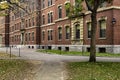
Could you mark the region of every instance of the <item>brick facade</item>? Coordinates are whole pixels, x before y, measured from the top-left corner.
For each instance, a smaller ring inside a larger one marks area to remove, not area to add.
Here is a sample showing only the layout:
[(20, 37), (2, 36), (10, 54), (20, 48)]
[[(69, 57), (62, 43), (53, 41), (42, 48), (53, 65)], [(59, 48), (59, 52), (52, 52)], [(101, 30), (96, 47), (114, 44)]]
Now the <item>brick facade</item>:
[[(91, 22), (90, 17), (90, 12), (88, 11), (83, 11), (85, 12), (84, 16), (83, 16), (80, 18), (69, 19), (66, 15), (65, 4), (70, 2), (70, 3), (74, 5), (75, 4), (75, 0), (36, 0), (37, 2), (34, 9), (32, 14), (30, 15), (26, 15), (23, 17), (19, 17), (13, 20), (14, 14), (12, 13), (10, 13), (10, 25), (9, 29), (10, 33), (9, 38), (11, 47), (12, 46), (19, 46), (23, 45), (28, 48), (39, 48), (37, 47), (44, 49), (46, 48), (53, 49), (72, 50), (83, 51), (89, 51), (90, 38), (88, 38), (88, 23)], [(119, 29), (120, 30), (120, 5), (119, 0), (115, 0), (111, 3), (113, 4), (108, 4), (108, 3), (103, 5), (98, 9), (97, 20), (97, 27), (96, 42), (97, 48), (96, 48), (98, 52), (107, 52), (120, 53), (120, 39), (119, 37), (120, 33)], [(105, 33), (101, 33), (101, 26), (105, 29)], [(114, 25), (112, 22), (112, 21), (114, 18), (116, 22)], [(21, 25), (23, 25), (22, 18), (24, 18), (24, 26)], [(60, 12), (58, 9), (62, 10), (60, 15), (59, 11)], [(103, 23), (101, 23), (99, 22), (104, 21), (104, 25), (103, 27)], [(34, 33), (34, 37), (33, 38), (32, 33)], [(33, 17), (34, 19), (34, 26), (33, 23)], [(23, 39), (23, 42), (21, 42), (21, 39)], [(87, 7), (83, 8), (86, 9), (86, 8)], [(14, 26), (18, 25), (17, 26), (17, 27)], [(28, 22), (30, 21), (31, 23)], [(25, 23), (27, 22), (28, 24)], [(100, 36), (102, 35), (103, 37)]]
[(39, 47), (40, 43), (40, 14), (41, 16), (40, 9), (40, 0), (33, 0), (35, 1), (31, 1), (30, 0), (29, 5), (25, 6), (29, 9), (27, 9), (28, 13), (24, 12), (26, 11), (21, 10), (21, 12), (19, 9), (17, 13), (15, 13), (11, 11), (10, 16), (10, 46), (15, 47), (19, 47), (17, 46), (21, 47), (21, 46), (29, 48), (35, 48)]
[[(1, 43), (0, 41), (1, 46), (8, 47), (9, 45), (9, 15), (5, 16), (1, 16), (0, 19), (1, 23), (0, 21), (0, 33)], [(3, 14), (7, 14), (9, 12), (7, 11), (2, 11)]]

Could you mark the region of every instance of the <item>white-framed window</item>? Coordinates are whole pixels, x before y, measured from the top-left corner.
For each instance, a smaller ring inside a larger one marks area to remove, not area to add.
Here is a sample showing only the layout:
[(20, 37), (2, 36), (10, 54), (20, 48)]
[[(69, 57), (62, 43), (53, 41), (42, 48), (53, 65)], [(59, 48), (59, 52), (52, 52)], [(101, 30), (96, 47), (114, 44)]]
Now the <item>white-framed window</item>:
[(58, 6), (58, 18), (62, 18), (62, 6)]
[(68, 26), (65, 27), (66, 33), (66, 39), (70, 39), (70, 27)]
[(91, 22), (88, 22), (87, 25), (87, 34), (88, 38), (91, 38)]
[(106, 36), (106, 21), (104, 20), (100, 20), (99, 23), (100, 33), (99, 34), (100, 38), (105, 38)]
[(45, 31), (42, 31), (42, 39), (44, 42), (45, 38)]
[(53, 21), (53, 12), (49, 12), (51, 13), (48, 13), (48, 23), (52, 23)]
[(59, 27), (58, 30), (58, 39), (61, 40), (62, 38), (62, 27)]
[(48, 6), (51, 6), (53, 4), (52, 0), (48, 0)]
[(42, 23), (44, 26), (45, 22), (45, 15), (42, 15)]
[(53, 30), (48, 30), (48, 40), (52, 40), (53, 38), (52, 33), (53, 35)]
[(32, 41), (34, 41), (34, 32), (32, 32)]
[(81, 25), (77, 24), (75, 26), (75, 37), (76, 39), (80, 39), (80, 26)]

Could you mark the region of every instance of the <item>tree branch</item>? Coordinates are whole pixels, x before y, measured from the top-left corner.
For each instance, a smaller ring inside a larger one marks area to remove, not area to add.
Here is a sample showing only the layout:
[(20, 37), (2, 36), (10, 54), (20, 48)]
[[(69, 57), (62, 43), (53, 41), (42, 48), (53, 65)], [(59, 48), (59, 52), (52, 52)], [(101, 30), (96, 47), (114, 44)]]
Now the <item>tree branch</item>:
[(87, 0), (85, 0), (86, 4), (88, 8), (88, 11), (89, 9), (92, 13), (93, 11), (93, 10), (91, 6), (89, 4)]
[(18, 7), (23, 10), (28, 14), (30, 13), (27, 11), (27, 10), (15, 3), (13, 3), (9, 0), (7, 0), (8, 3), (12, 5), (16, 5), (14, 6)]
[(94, 9), (96, 12), (100, 4), (100, 0), (95, 0), (94, 5)]

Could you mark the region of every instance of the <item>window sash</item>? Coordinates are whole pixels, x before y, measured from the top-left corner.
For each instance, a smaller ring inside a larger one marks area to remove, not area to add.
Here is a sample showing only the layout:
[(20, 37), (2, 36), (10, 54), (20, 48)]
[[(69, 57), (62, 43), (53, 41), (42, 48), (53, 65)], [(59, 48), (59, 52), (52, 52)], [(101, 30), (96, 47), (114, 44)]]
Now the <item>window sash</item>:
[(100, 38), (105, 38), (106, 36), (106, 24), (105, 20), (102, 20), (98, 23), (100, 23)]

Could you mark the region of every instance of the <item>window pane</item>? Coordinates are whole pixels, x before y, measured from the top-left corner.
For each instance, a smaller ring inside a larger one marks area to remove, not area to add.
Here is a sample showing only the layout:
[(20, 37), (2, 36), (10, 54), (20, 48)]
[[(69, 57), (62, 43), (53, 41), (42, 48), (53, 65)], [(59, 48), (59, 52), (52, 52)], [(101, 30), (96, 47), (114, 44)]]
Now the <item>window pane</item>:
[(70, 37), (70, 29), (68, 25), (66, 28), (66, 39), (69, 39)]
[(88, 38), (91, 38), (91, 22), (89, 22), (88, 24), (87, 22), (88, 34)]
[(62, 7), (60, 5), (58, 8), (58, 18), (62, 18)]
[(60, 28), (62, 27), (58, 28), (58, 36), (59, 40), (62, 39), (62, 28)]
[(75, 28), (76, 32), (76, 33), (75, 36), (76, 34), (76, 39), (80, 39), (80, 27), (78, 23), (76, 26), (76, 30)]
[(100, 38), (105, 38), (106, 36), (106, 24), (105, 20), (101, 20), (100, 22), (99, 20), (100, 28)]

